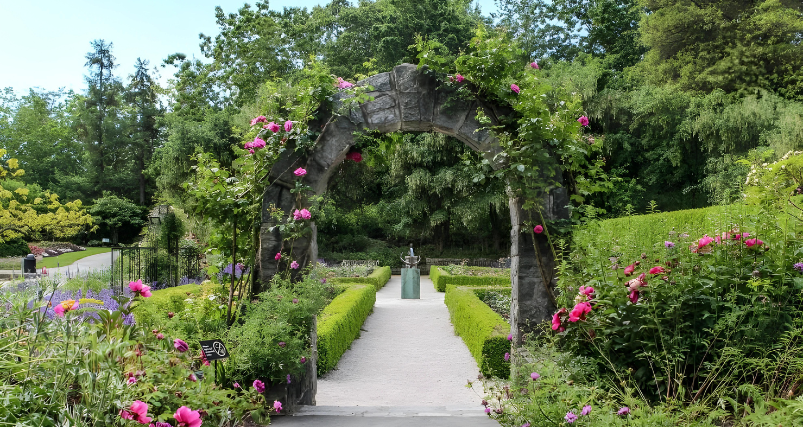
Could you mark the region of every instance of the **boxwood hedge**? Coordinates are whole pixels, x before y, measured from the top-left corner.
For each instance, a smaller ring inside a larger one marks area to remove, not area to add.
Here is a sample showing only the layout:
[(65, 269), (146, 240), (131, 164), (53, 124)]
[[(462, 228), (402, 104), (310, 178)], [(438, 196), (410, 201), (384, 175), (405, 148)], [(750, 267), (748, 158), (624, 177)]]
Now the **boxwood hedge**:
[[(510, 286), (510, 276), (501, 277), (495, 276), (468, 276), (452, 275), (437, 266), (430, 266), (430, 277), (437, 291), (441, 292), (445, 292), (448, 285), (463, 286), (477, 286), (481, 287), (498, 286)], [(473, 267), (477, 269), (482, 269), (482, 267)]]
[(511, 328), (508, 322), (479, 299), (475, 293), (476, 288), (448, 285), (446, 291), (445, 300), (456, 333), (462, 338), (484, 375), (508, 378), (510, 374), (510, 363), (504, 360), (504, 354), (511, 351), (511, 345), (507, 338)]
[(373, 308), (376, 298), (376, 288), (368, 284), (353, 283), (348, 286), (345, 291), (336, 297), (332, 301), (321, 313), (318, 320), (318, 374), (320, 375), (333, 369), (341, 357), (350, 346), (353, 340), (359, 336), (360, 329)]
[(337, 284), (346, 283), (354, 283), (369, 284), (373, 285), (376, 291), (378, 291), (388, 282), (391, 277), (391, 268), (387, 266), (382, 267), (378, 267), (370, 274), (366, 277), (340, 277), (331, 279), (332, 282)]

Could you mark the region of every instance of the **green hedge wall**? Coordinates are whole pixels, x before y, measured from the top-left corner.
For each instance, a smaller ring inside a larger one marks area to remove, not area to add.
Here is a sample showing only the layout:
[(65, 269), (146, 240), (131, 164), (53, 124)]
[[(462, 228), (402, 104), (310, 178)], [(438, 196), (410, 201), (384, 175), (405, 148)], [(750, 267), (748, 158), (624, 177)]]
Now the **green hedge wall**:
[(437, 266), (430, 266), (430, 277), (437, 291), (441, 292), (445, 292), (448, 285), (464, 286), (492, 287), (497, 286), (511, 286), (510, 277), (492, 277), (470, 276), (458, 276), (452, 275), (441, 269)]
[(376, 290), (374, 286), (363, 284), (353, 284), (334, 299), (321, 313), (318, 320), (318, 363), (317, 367), (319, 375), (329, 371), (335, 367), (341, 357), (359, 335), (361, 327), (373, 308), (376, 298)]
[(511, 328), (505, 320), (479, 299), (471, 287), (459, 287), (451, 285), (446, 288), (445, 302), (450, 313), (450, 317), (456, 332), (463, 340), (478, 364), (483, 375), (494, 376), (506, 379), (510, 376), (510, 363), (504, 360), (504, 354), (511, 351), (511, 345), (507, 338)]
[(30, 253), (30, 249), (28, 245), (24, 240), (19, 238), (15, 239), (10, 239), (4, 242), (0, 243), (0, 257), (23, 257)]
[(391, 277), (391, 268), (387, 266), (375, 268), (373, 272), (366, 277), (361, 277), (357, 278), (351, 277), (340, 277), (331, 279), (332, 282), (337, 284), (346, 283), (354, 283), (369, 284), (373, 285), (376, 291), (379, 291), (388, 282)]

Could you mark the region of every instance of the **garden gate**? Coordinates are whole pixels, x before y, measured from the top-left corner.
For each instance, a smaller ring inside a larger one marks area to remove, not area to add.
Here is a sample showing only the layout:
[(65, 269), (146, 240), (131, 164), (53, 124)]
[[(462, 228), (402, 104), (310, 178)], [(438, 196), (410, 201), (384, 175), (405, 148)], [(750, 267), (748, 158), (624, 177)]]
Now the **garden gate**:
[(112, 253), (111, 284), (113, 289), (122, 293), (129, 282), (141, 279), (146, 284), (150, 285), (154, 290), (181, 285), (194, 282), (199, 282), (204, 278), (200, 263), (200, 252), (195, 248), (180, 248), (177, 253), (169, 254), (154, 247), (133, 247), (112, 247)]
[[(453, 96), (454, 90), (442, 85), (432, 76), (410, 64), (401, 64), (389, 72), (375, 75), (357, 84), (373, 86), (374, 90), (366, 94), (374, 99), (353, 109), (346, 115), (335, 115), (326, 123), (309, 123), (310, 129), (322, 129), (311, 156), (301, 157), (291, 149), (285, 150), (270, 172), (270, 184), (263, 192), (262, 221), (256, 267), (256, 279), (267, 284), (280, 267), (274, 256), (282, 248), (282, 237), (278, 229), (271, 230), (277, 223), (271, 216), (271, 206), (287, 212), (293, 211), (295, 199), (293, 170), (303, 166), (307, 171), (304, 181), (319, 196), (325, 192), (331, 176), (354, 144), (354, 133), (366, 130), (385, 132), (406, 131), (436, 131), (457, 138), (479, 152), (494, 165), (494, 156), (502, 150), (497, 141), (476, 119), (478, 109), (482, 109), (495, 125), (496, 118), (506, 113), (500, 106), (478, 101), (466, 101)], [(541, 214), (522, 210), (522, 200), (511, 196), (509, 204), (511, 216), (511, 263), (512, 303), (510, 320), (515, 344), (521, 344), (521, 327), (548, 319), (554, 311), (552, 292), (555, 262), (546, 237), (533, 234), (530, 227), (523, 226), (527, 220), (540, 222)], [(568, 218), (568, 197), (564, 188), (558, 188), (545, 195), (542, 213), (545, 220)], [(303, 267), (317, 260), (317, 230), (312, 222), (312, 234), (294, 241), (292, 251), (295, 260)], [(350, 95), (340, 92), (335, 99), (337, 105)]]

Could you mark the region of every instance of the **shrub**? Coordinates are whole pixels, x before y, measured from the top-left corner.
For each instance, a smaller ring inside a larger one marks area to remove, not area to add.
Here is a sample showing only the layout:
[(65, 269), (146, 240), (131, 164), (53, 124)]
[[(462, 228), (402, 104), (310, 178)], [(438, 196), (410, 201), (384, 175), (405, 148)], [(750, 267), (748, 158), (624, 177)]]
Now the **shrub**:
[(343, 354), (350, 346), (353, 340), (359, 336), (361, 327), (373, 308), (376, 298), (376, 288), (370, 285), (355, 284), (350, 286), (327, 306), (319, 316), (318, 327), (318, 371), (319, 375), (329, 371), (334, 368)]
[(30, 253), (28, 244), (24, 240), (20, 239), (11, 239), (0, 243), (0, 257), (23, 257)]
[(495, 269), (487, 267), (468, 267), (473, 271), (477, 272), (477, 274), (482, 274), (482, 272), (493, 273), (500, 271), (506, 272), (506, 274), (500, 276), (460, 275), (453, 275), (448, 272), (446, 267), (430, 266), (430, 277), (437, 291), (444, 293), (448, 285), (463, 286), (477, 286), (481, 287), (498, 286), (510, 286), (510, 269)]
[(503, 378), (508, 378), (510, 371), (510, 363), (504, 359), (505, 354), (511, 352), (511, 345), (507, 338), (511, 328), (505, 320), (479, 299), (471, 287), (461, 287), (450, 285), (446, 291), (445, 299), (456, 334), (460, 336), (477, 362), (483, 374)]
[(386, 266), (375, 268), (373, 272), (366, 277), (340, 277), (329, 279), (334, 283), (340, 284), (349, 283), (354, 283), (369, 284), (373, 285), (376, 291), (378, 291), (385, 286), (391, 277), (391, 268)]
[(169, 312), (177, 313), (183, 311), (185, 307), (184, 301), (191, 296), (197, 296), (201, 294), (203, 289), (202, 286), (191, 284), (189, 285), (179, 286), (156, 291), (153, 291), (151, 297), (144, 300), (137, 308), (134, 313), (137, 323), (148, 325), (162, 324), (167, 322)]
[(641, 393), (652, 401), (671, 399), (689, 403), (737, 402), (763, 395), (765, 399), (794, 394), (795, 384), (803, 373), (800, 352), (803, 274), (793, 267), (802, 261), (803, 246), (796, 237), (800, 227), (781, 213), (782, 222), (775, 217), (779, 212), (754, 214), (750, 207), (727, 206), (618, 219), (593, 223), (576, 233), (573, 253), (562, 262), (557, 302), (562, 307), (554, 326), (566, 348), (575, 354), (593, 358), (603, 376), (615, 379), (627, 374)]

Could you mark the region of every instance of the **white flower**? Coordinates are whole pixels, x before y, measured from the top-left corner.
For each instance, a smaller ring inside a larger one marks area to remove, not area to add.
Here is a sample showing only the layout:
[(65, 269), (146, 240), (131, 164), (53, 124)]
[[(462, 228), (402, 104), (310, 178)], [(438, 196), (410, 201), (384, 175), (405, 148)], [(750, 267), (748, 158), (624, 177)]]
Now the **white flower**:
[(214, 301), (216, 299), (216, 295), (211, 295), (208, 297), (210, 301)]

